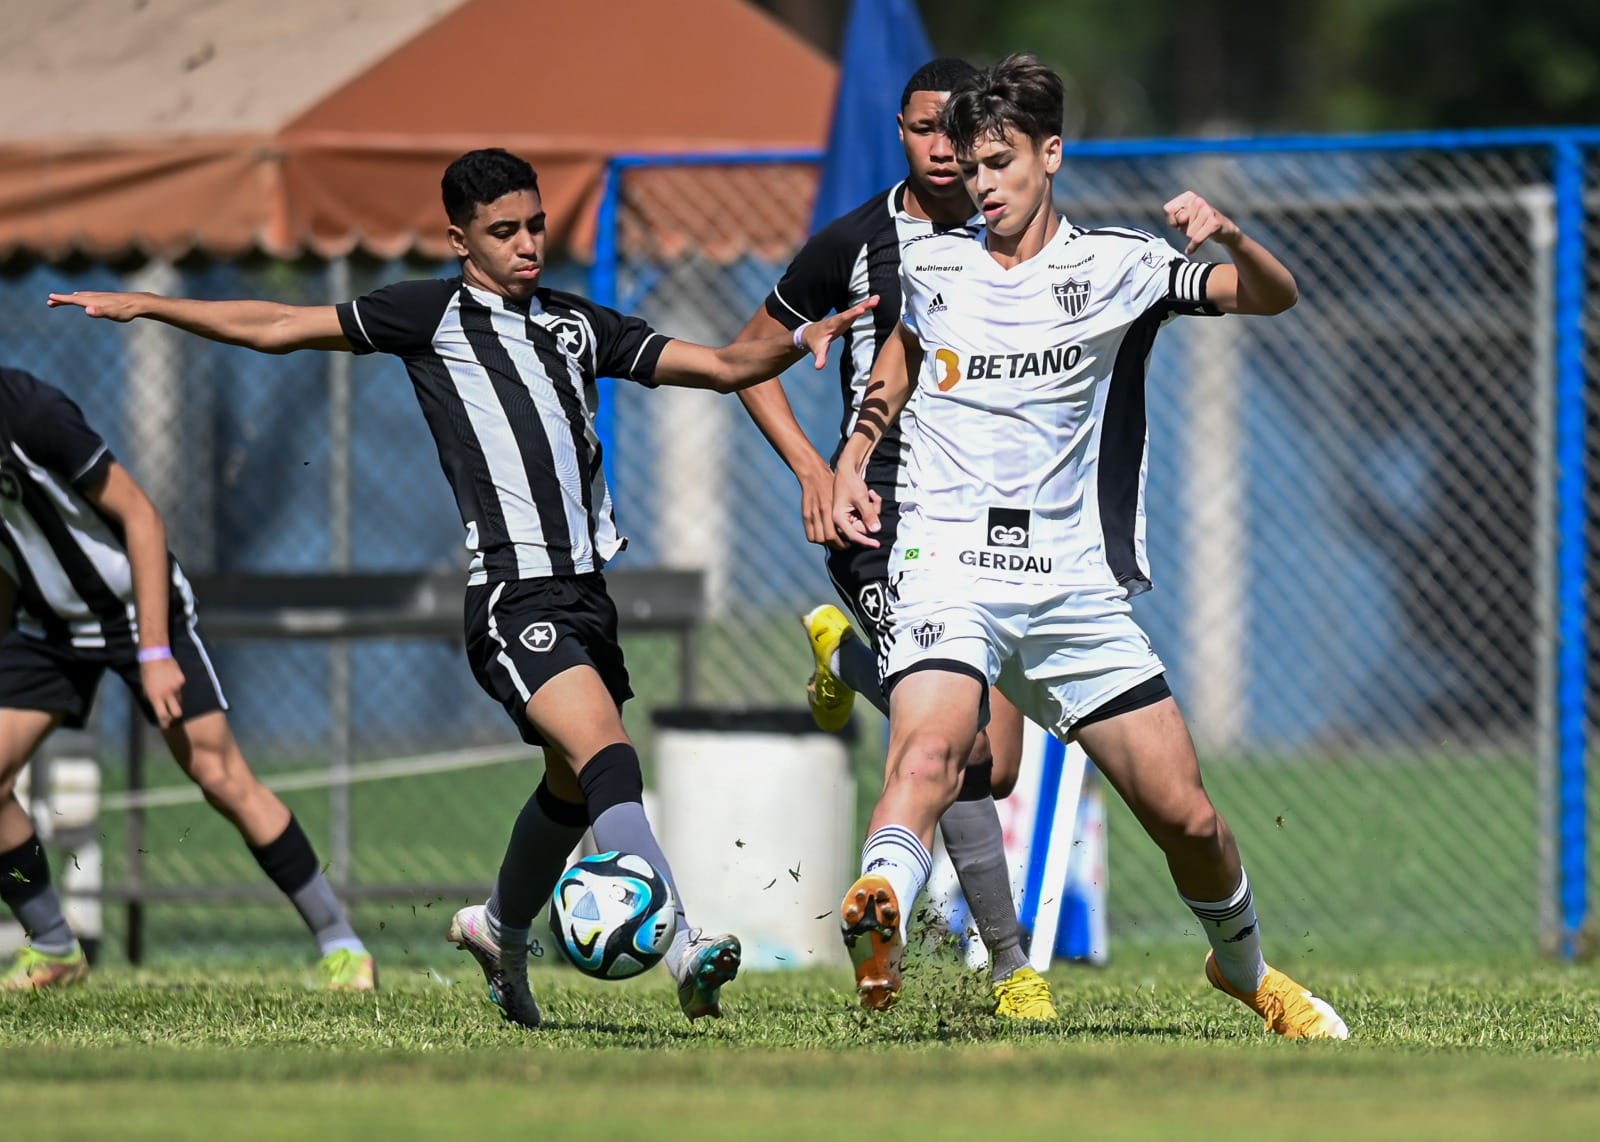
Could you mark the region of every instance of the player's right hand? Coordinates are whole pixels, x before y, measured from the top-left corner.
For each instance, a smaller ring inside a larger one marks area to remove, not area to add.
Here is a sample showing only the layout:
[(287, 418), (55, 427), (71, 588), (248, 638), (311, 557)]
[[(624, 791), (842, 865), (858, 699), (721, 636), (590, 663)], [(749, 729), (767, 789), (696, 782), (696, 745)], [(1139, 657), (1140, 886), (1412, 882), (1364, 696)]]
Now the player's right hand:
[(147, 700), (155, 713), (159, 727), (164, 731), (182, 719), (181, 694), (185, 679), (181, 669), (173, 659), (168, 658), (140, 664), (141, 685)]
[(838, 550), (846, 549), (850, 544), (840, 537), (832, 519), (834, 476), (831, 468), (821, 465), (818, 469), (797, 475), (801, 488), (801, 511), (808, 542)]
[(832, 520), (839, 536), (848, 542), (871, 548), (882, 546), (874, 535), (880, 528), (881, 497), (867, 486), (862, 473), (851, 466), (836, 471), (833, 484), (833, 501)]
[(844, 333), (857, 318), (876, 307), (880, 299), (879, 295), (873, 294), (855, 306), (819, 321), (808, 323), (801, 332), (801, 340), (806, 350), (812, 354), (815, 368), (820, 369), (826, 367), (828, 348), (832, 341)]
[(127, 322), (142, 315), (143, 311), (141, 299), (151, 296), (147, 293), (138, 293), (103, 291), (75, 291), (66, 293), (49, 293), (46, 305), (52, 308), (68, 306), (76, 306), (82, 308), (88, 316), (107, 319), (118, 322)]

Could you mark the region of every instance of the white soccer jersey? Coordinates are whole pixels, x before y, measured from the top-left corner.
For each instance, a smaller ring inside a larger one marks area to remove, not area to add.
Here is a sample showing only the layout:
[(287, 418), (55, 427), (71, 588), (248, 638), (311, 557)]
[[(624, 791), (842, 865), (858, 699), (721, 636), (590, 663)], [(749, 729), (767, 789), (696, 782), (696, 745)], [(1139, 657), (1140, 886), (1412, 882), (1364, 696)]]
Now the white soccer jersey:
[(1085, 231), (1064, 221), (1041, 253), (1007, 270), (986, 252), (982, 230), (964, 229), (934, 235), (902, 248), (903, 320), (923, 345), (924, 358), (905, 431), (909, 458), (908, 483), (892, 570), (938, 569), (1024, 583), (1121, 587), (1131, 596), (1151, 587), (1145, 548), (1144, 484), (1146, 468), (1145, 373), (1156, 330), (1174, 314), (1218, 312), (1203, 301), (1212, 265), (1192, 262), (1154, 235), (1121, 227)]

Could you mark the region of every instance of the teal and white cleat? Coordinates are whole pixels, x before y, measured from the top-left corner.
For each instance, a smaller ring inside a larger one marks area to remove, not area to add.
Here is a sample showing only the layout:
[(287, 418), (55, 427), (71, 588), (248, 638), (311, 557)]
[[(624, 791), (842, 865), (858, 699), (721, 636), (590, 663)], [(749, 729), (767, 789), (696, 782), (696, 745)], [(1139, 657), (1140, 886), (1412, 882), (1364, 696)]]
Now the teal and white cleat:
[(741, 962), (742, 950), (740, 942), (734, 935), (704, 936), (696, 930), (691, 936), (682, 961), (681, 973), (678, 980), (678, 996), (681, 1008), (691, 1023), (702, 1017), (721, 1018), (720, 988), (736, 978)]
[(532, 992), (527, 973), (527, 947), (504, 952), (491, 933), (485, 905), (472, 905), (459, 910), (452, 919), (447, 938), (452, 943), (471, 954), (477, 961), (485, 976), (491, 1000), (500, 1008), (502, 1016), (508, 1021), (529, 1029), (538, 1028), (542, 1017)]

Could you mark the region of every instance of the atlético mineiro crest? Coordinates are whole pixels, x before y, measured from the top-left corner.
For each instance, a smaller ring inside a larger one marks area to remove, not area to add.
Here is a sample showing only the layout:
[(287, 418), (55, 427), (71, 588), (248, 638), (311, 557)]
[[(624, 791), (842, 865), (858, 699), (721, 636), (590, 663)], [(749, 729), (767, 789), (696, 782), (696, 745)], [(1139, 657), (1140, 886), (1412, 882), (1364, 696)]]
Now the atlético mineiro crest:
[(940, 639), (944, 633), (945, 625), (941, 622), (925, 621), (916, 625), (912, 631), (913, 638), (922, 649), (928, 649)]
[(1080, 316), (1086, 306), (1090, 296), (1090, 287), (1089, 282), (1073, 278), (1063, 282), (1055, 283), (1052, 287), (1053, 298), (1070, 319), (1075, 319)]

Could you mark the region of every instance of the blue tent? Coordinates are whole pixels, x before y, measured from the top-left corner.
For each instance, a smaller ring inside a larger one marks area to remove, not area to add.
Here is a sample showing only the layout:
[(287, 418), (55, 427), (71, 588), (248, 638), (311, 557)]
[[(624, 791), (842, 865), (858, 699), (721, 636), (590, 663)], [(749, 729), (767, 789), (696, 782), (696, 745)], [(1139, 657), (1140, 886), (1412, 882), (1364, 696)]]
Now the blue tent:
[(841, 75), (823, 170), (812, 220), (812, 232), (854, 207), (876, 190), (897, 182), (905, 176), (905, 159), (894, 125), (904, 84), (934, 53), (913, 0), (855, 0), (846, 30), (841, 59)]

